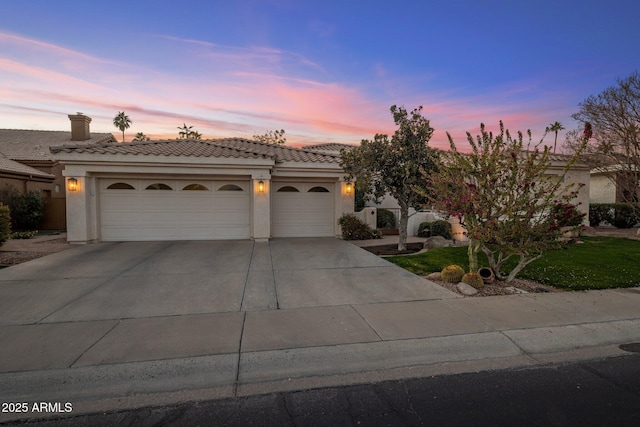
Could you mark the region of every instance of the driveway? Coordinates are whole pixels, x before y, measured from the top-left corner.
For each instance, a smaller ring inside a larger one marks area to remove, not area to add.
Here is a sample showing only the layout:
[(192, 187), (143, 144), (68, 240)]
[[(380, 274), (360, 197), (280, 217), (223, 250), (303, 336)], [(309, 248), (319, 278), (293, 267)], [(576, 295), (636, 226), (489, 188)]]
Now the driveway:
[(0, 271), (0, 325), (99, 320), (245, 311), (417, 300), (442, 299), (453, 294), (344, 241), (330, 238), (314, 239), (277, 239), (263, 243), (248, 241), (131, 242), (121, 243), (101, 243), (77, 247)]

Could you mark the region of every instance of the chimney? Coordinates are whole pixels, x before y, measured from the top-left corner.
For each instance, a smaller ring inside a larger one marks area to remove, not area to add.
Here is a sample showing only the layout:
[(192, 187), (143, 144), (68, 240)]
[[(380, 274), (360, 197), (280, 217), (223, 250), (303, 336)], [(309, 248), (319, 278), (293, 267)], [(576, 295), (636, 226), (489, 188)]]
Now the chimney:
[(89, 117), (81, 113), (78, 113), (74, 115), (68, 115), (71, 122), (71, 140), (76, 141), (83, 141), (91, 139), (90, 132), (90, 127), (89, 125), (92, 119)]

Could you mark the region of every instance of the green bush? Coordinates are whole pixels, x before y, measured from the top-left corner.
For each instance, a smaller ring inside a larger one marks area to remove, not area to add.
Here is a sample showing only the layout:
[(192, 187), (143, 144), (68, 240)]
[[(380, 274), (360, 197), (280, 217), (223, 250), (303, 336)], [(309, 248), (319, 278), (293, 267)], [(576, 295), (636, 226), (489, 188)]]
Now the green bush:
[(345, 214), (340, 217), (339, 221), (342, 231), (342, 236), (344, 240), (362, 240), (377, 239), (381, 238), (381, 233), (378, 231), (373, 229), (352, 214)]
[(376, 225), (378, 229), (393, 229), (397, 228), (396, 225), (396, 219), (394, 214), (392, 211), (385, 209), (381, 208), (377, 210), (377, 223)]
[(592, 203), (589, 207), (589, 219), (590, 225), (594, 227), (600, 225), (600, 223), (605, 221), (610, 224), (613, 224), (615, 211), (613, 204), (600, 204)]
[(21, 194), (14, 188), (9, 190), (5, 190), (3, 197), (6, 198), (6, 202), (9, 207), (11, 213), (12, 229), (24, 231), (29, 230), (34, 230), (39, 228), (39, 224), (43, 216), (45, 202), (40, 191), (34, 190)]
[(636, 214), (640, 210), (640, 206), (637, 204), (623, 203), (605, 203), (601, 204), (591, 204), (589, 208), (590, 222), (591, 227), (599, 225), (601, 221), (606, 221), (618, 228), (631, 228), (640, 222), (640, 217)]
[(11, 220), (9, 207), (0, 204), (0, 245), (10, 238), (11, 232)]
[(431, 222), (424, 222), (419, 225), (418, 232), (418, 237), (424, 237), (441, 236), (448, 240), (452, 238), (451, 233), (452, 230), (451, 225), (448, 221), (444, 220), (438, 220)]
[(38, 231), (19, 231), (11, 233), (11, 239), (29, 239), (34, 237), (37, 235)]
[(640, 222), (640, 218), (636, 214), (637, 206), (635, 210), (633, 205), (628, 203), (619, 203), (615, 205), (615, 214), (613, 222), (613, 225), (618, 228), (631, 228)]

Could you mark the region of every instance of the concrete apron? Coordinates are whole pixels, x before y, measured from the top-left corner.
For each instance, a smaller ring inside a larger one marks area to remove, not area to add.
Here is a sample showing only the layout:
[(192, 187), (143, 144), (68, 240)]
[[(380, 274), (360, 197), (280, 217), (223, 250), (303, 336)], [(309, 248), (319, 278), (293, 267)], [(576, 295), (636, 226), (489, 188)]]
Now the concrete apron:
[[(71, 402), (74, 414), (106, 410), (400, 378), (520, 366), (626, 354), (616, 345), (640, 340), (640, 289), (472, 298), (463, 298), (347, 243), (334, 239), (277, 239), (267, 243), (242, 242), (172, 242), (105, 244), (83, 246), (0, 271), (0, 339), (7, 344), (0, 349), (0, 396), (3, 402)], [(0, 421), (48, 415), (40, 413), (2, 414)]]

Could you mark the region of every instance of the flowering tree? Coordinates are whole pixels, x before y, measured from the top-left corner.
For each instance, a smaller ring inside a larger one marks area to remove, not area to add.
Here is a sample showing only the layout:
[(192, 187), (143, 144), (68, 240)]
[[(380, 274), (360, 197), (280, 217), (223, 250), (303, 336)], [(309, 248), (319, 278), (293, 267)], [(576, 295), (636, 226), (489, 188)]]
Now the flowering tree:
[[(572, 210), (567, 207), (575, 197), (579, 188), (562, 183), (564, 175), (577, 159), (577, 155), (570, 158), (565, 167), (562, 175), (549, 175), (551, 147), (545, 146), (541, 148), (542, 141), (532, 147), (530, 130), (527, 146), (523, 141), (523, 135), (519, 132), (517, 138), (513, 138), (500, 121), (500, 133), (495, 137), (481, 125), (481, 132), (475, 139), (467, 132), (467, 138), (472, 152), (468, 154), (460, 153), (449, 134), (450, 151), (443, 154), (443, 166), (438, 172), (426, 178), (435, 193), (429, 198), (436, 207), (458, 217), (467, 230), (469, 245), (470, 271), (478, 269), (477, 254), (481, 249), (486, 255), (490, 266), (497, 278), (509, 282), (529, 263), (540, 257), (542, 253), (559, 245), (560, 227), (567, 224), (567, 216)], [(501, 272), (505, 262), (512, 257), (519, 259), (517, 265), (506, 275)]]

